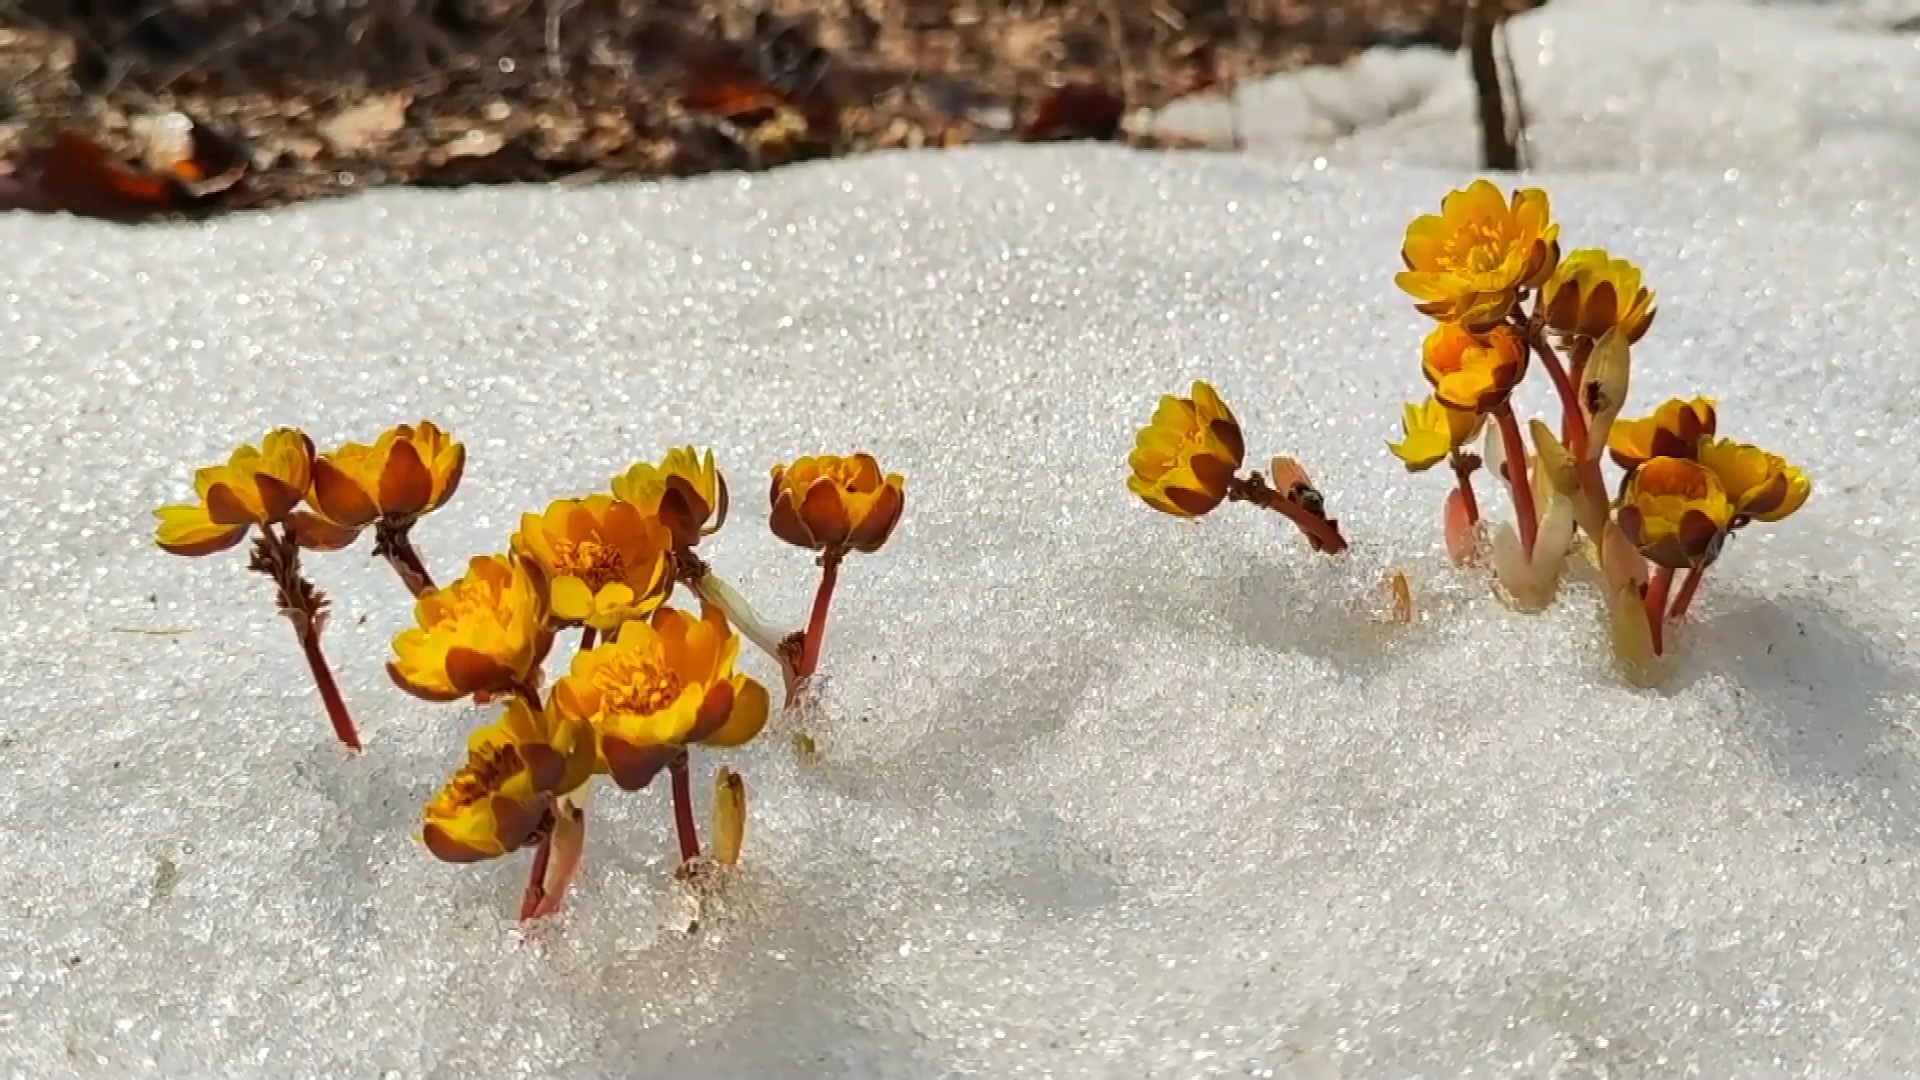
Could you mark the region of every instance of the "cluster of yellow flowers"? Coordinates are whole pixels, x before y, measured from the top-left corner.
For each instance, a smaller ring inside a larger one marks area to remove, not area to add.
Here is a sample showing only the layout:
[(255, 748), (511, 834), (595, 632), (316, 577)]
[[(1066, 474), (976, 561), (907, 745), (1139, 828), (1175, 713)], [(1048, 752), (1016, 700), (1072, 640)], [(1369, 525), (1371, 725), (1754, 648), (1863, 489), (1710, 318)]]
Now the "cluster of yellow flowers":
[[(1529, 188), (1509, 195), (1482, 179), (1444, 198), (1439, 215), (1418, 216), (1406, 231), (1397, 283), (1436, 324), (1423, 343), (1421, 368), (1432, 392), (1404, 409), (1403, 438), (1388, 448), (1415, 473), (1447, 462), (1456, 480), (1441, 513), (1447, 550), (1458, 564), (1489, 562), (1504, 598), (1523, 611), (1540, 611), (1553, 602), (1573, 551), (1580, 549), (1604, 579), (1614, 651), (1626, 674), (1640, 682), (1655, 678), (1670, 623), (1684, 615), (1729, 536), (1755, 522), (1779, 522), (1803, 506), (1812, 489), (1806, 474), (1772, 453), (1719, 437), (1713, 400), (1669, 401), (1641, 420), (1620, 420), (1632, 371), (1631, 349), (1650, 331), (1656, 300), (1635, 265), (1594, 248), (1563, 256), (1546, 192)], [(1190, 398), (1165, 397), (1131, 452), (1129, 488), (1153, 508), (1179, 518), (1198, 518), (1231, 499), (1279, 510), (1306, 531), (1315, 549), (1336, 553), (1346, 546), (1304, 472), (1289, 459), (1275, 458), (1271, 487), (1257, 472), (1241, 477), (1244, 449), (1239, 423), (1211, 386), (1196, 382)], [(1558, 429), (1535, 417), (1523, 431), (1511, 401), (1536, 358), (1549, 375), (1561, 405)], [(1473, 476), (1484, 467), (1510, 492), (1514, 524), (1483, 522)], [(1600, 468), (1606, 450), (1626, 475), (1610, 489)], [(1395, 579), (1396, 608), (1412, 610), (1403, 579)], [(1687, 574), (1676, 594), (1674, 575)]]
[[(1619, 420), (1628, 396), (1633, 350), (1655, 322), (1655, 299), (1636, 266), (1601, 249), (1576, 250), (1563, 257), (1546, 192), (1526, 188), (1508, 196), (1484, 179), (1445, 197), (1439, 215), (1421, 215), (1407, 229), (1398, 283), (1437, 324), (1424, 343), (1422, 367), (1433, 395), (1405, 409), (1404, 439), (1389, 448), (1414, 472), (1448, 461), (1457, 480), (1443, 517), (1448, 548), (1463, 563), (1487, 555), (1506, 596), (1521, 610), (1543, 610), (1555, 597), (1579, 532), (1605, 586), (1615, 653), (1629, 676), (1652, 678), (1672, 621), (1683, 615), (1729, 536), (1756, 521), (1777, 522), (1797, 511), (1812, 491), (1807, 475), (1771, 452), (1716, 437), (1717, 412), (1711, 399), (1670, 400), (1645, 419)], [(1560, 403), (1559, 429), (1536, 417), (1523, 433), (1510, 402), (1534, 358), (1547, 371)], [(1511, 494), (1517, 527), (1499, 524), (1488, 533), (1479, 517), (1472, 478), (1483, 462)], [(1626, 475), (1611, 488), (1600, 471), (1604, 449)], [(1480, 456), (1468, 450), (1483, 428), (1487, 433)], [(1672, 578), (1681, 570), (1687, 575), (1676, 596)]]
[[(526, 513), (503, 553), (474, 557), (459, 580), (437, 588), (409, 537), (414, 523), (452, 497), (464, 471), (465, 449), (430, 422), (388, 430), (371, 446), (354, 443), (318, 456), (306, 434), (283, 428), (196, 475), (197, 502), (159, 508), (158, 545), (175, 554), (201, 556), (229, 549), (257, 528), (252, 568), (276, 581), (282, 611), (293, 621), (340, 741), (358, 751), (360, 740), (318, 645), (327, 603), (300, 571), (300, 551), (338, 551), (373, 526), (376, 546), (415, 597), (414, 626), (396, 635), (387, 671), (398, 688), (429, 702), (504, 700), (501, 715), (470, 735), (464, 763), (426, 806), (422, 839), (432, 854), (451, 863), (486, 860), (531, 847), (535, 853), (520, 916), (536, 918), (557, 910), (584, 852), (586, 796), (598, 775), (631, 792), (668, 772), (683, 873), (735, 864), (747, 820), (745, 781), (722, 768), (716, 782), (714, 858), (702, 861), (690, 787), (689, 750), (742, 746), (763, 731), (771, 700), (765, 686), (736, 669), (742, 635), (768, 654), (781, 670), (787, 706), (799, 704), (816, 669), (840, 564), (849, 552), (872, 553), (888, 542), (904, 510), (904, 481), (867, 455), (804, 458), (771, 470), (770, 527), (782, 540), (817, 553), (822, 576), (807, 626), (790, 634), (777, 634), (696, 552), (726, 521), (729, 490), (711, 452), (674, 448), (658, 465), (642, 461), (610, 481), (609, 491), (555, 501), (542, 513)], [(546, 689), (543, 669), (559, 632), (578, 629), (581, 641), (566, 673)], [(679, 585), (699, 600), (698, 614), (670, 605)]]

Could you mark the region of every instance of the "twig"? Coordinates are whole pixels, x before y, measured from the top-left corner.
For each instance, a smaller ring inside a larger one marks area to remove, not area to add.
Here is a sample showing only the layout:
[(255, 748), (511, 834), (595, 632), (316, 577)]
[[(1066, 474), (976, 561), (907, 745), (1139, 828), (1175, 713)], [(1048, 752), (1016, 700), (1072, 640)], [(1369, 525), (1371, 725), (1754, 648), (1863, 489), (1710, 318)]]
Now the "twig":
[(1465, 0), (1463, 36), (1469, 50), (1471, 71), (1476, 90), (1481, 135), (1483, 168), (1512, 172), (1518, 169), (1518, 152), (1507, 123), (1498, 62), (1493, 39), (1498, 16), (1482, 13), (1487, 0)]

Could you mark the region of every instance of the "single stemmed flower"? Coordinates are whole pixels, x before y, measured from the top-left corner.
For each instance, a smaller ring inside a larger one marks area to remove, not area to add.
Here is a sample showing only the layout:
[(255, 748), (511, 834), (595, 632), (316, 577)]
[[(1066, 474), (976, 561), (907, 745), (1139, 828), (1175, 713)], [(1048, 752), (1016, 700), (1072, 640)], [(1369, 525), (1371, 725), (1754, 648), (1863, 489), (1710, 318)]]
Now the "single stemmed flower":
[(1409, 225), (1401, 251), (1406, 270), (1396, 275), (1396, 285), (1420, 301), (1416, 308), (1423, 314), (1473, 330), (1485, 329), (1506, 320), (1526, 290), (1540, 288), (1559, 263), (1558, 226), (1552, 222), (1549, 197), (1540, 189), (1521, 189), (1508, 197), (1484, 178), (1443, 198), (1440, 215), (1421, 215)]
[(427, 590), (415, 602), (416, 626), (398, 633), (393, 642), (394, 658), (386, 665), (391, 679), (403, 690), (426, 701), (449, 702), (480, 694), (515, 694), (538, 704), (541, 665), (554, 643), (549, 579), (538, 562), (517, 554), (474, 557), (463, 577), (448, 586)]
[(510, 544), (515, 552), (538, 564), (550, 582), (551, 612), (559, 625), (609, 633), (629, 621), (647, 616), (665, 602), (673, 584), (672, 540), (667, 528), (632, 502), (606, 495), (554, 501), (543, 514), (526, 513)]
[(351, 544), (368, 525), (375, 529), (374, 555), (385, 558), (415, 597), (434, 587), (433, 579), (411, 541), (411, 531), (419, 518), (442, 507), (456, 492), (465, 470), (465, 448), (432, 423), (424, 420), (417, 425), (400, 425), (383, 433), (372, 445), (350, 442), (315, 459), (308, 501), (315, 513), (297, 516), (294, 529), (303, 546), (318, 550), (334, 550)]
[(740, 641), (717, 609), (696, 618), (676, 608), (660, 608), (650, 619), (626, 622), (613, 638), (575, 655), (569, 673), (556, 682), (551, 701), (557, 715), (589, 724), (598, 736), (599, 768), (623, 791), (646, 789), (663, 769), (669, 773), (677, 835), (683, 863), (699, 858), (700, 848), (692, 808), (688, 752), (694, 744), (726, 749), (746, 744), (764, 728), (769, 712), (769, 698), (762, 684), (734, 670)]
[(1455, 477), (1455, 489), (1448, 495), (1443, 508), (1443, 532), (1448, 552), (1455, 562), (1463, 565), (1476, 557), (1479, 546), (1475, 532), (1479, 522), (1479, 508), (1472, 477), (1482, 465), (1482, 458), (1466, 449), (1484, 428), (1484, 416), (1479, 411), (1452, 408), (1434, 396), (1423, 402), (1404, 406), (1402, 442), (1388, 444), (1390, 451), (1404, 463), (1409, 472), (1424, 472), (1447, 460)]
[(199, 469), (194, 477), (197, 502), (164, 506), (154, 512), (159, 520), (156, 543), (171, 554), (199, 557), (234, 548), (251, 531), (258, 530), (249, 568), (270, 578), (277, 587), (279, 611), (291, 621), (318, 688), (337, 739), (354, 752), (361, 748), (357, 731), (319, 643), (329, 610), (324, 596), (302, 573), (294, 514), (309, 488), (314, 462), (314, 448), (309, 436), (290, 427), (270, 431), (259, 448), (246, 444), (235, 450), (226, 464)]
[(796, 705), (806, 683), (817, 670), (840, 564), (850, 552), (870, 554), (879, 551), (892, 535), (904, 511), (904, 480), (899, 473), (883, 473), (875, 457), (864, 452), (846, 456), (805, 456), (787, 465), (774, 466), (771, 473), (769, 526), (776, 536), (792, 545), (817, 552), (822, 573), (806, 629), (782, 642), (782, 653), (792, 658), (792, 682), (787, 689), (787, 705)]
[(1147, 426), (1139, 430), (1129, 460), (1128, 489), (1155, 509), (1174, 517), (1193, 520), (1212, 512), (1224, 501), (1246, 502), (1280, 513), (1300, 529), (1314, 551), (1337, 555), (1348, 547), (1336, 521), (1327, 515), (1324, 497), (1297, 462), (1283, 456), (1272, 459), (1272, 483), (1258, 472), (1240, 475), (1246, 451), (1239, 421), (1210, 384), (1196, 380), (1187, 399), (1164, 394)]

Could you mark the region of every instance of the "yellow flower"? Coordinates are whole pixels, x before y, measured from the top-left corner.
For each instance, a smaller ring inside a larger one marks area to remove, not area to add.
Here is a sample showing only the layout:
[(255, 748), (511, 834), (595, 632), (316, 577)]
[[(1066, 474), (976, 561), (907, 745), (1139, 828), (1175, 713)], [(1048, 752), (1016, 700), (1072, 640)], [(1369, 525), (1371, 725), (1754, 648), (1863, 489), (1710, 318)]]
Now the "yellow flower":
[(1435, 398), (1445, 407), (1484, 414), (1501, 406), (1527, 371), (1528, 348), (1521, 334), (1511, 326), (1500, 325), (1478, 335), (1455, 323), (1443, 322), (1430, 333), (1423, 345), (1423, 372), (1435, 388)]
[(1804, 472), (1775, 455), (1753, 446), (1722, 439), (1707, 438), (1698, 447), (1698, 462), (1715, 473), (1726, 491), (1736, 515), (1736, 527), (1751, 519), (1777, 523), (1796, 512), (1811, 495), (1811, 482)]
[(279, 428), (266, 435), (261, 450), (246, 444), (233, 451), (227, 464), (199, 469), (194, 476), (196, 503), (161, 506), (154, 512), (159, 521), (156, 542), (169, 553), (191, 556), (211, 554), (235, 546), (252, 526), (273, 524), (285, 520), (306, 494), (311, 474), (314, 448), (309, 437), (294, 428)]
[(1548, 194), (1538, 189), (1517, 190), (1509, 201), (1494, 184), (1482, 179), (1443, 198), (1440, 215), (1422, 215), (1410, 223), (1401, 252), (1407, 269), (1396, 276), (1398, 286), (1421, 302), (1417, 310), (1434, 318), (1482, 329), (1504, 319), (1517, 301), (1519, 290), (1538, 287), (1547, 280), (1558, 260), (1558, 226), (1551, 222)]
[(848, 457), (834, 456), (803, 457), (789, 465), (772, 468), (770, 529), (780, 538), (799, 547), (828, 552), (854, 550), (871, 553), (883, 546), (898, 523), (904, 508), (904, 479), (897, 473), (883, 475), (876, 459), (865, 452)]
[(1715, 434), (1717, 423), (1716, 403), (1710, 398), (1699, 397), (1689, 401), (1672, 399), (1660, 406), (1652, 415), (1640, 419), (1615, 421), (1608, 436), (1608, 446), (1612, 458), (1621, 468), (1630, 472), (1655, 457), (1695, 459), (1702, 439)]
[(675, 608), (662, 608), (648, 621), (626, 622), (613, 639), (574, 657), (570, 672), (555, 684), (551, 703), (561, 716), (589, 722), (598, 734), (602, 766), (625, 791), (642, 789), (688, 745), (698, 743), (722, 748), (742, 745), (762, 731), (769, 712), (769, 697), (762, 684), (733, 671), (740, 641), (717, 610), (699, 619)]
[(1244, 440), (1237, 419), (1208, 383), (1195, 381), (1190, 399), (1163, 396), (1148, 426), (1139, 431), (1129, 461), (1131, 472), (1128, 488), (1157, 510), (1179, 517), (1197, 517), (1213, 510), (1224, 498), (1244, 459)]
[(718, 530), (727, 515), (728, 492), (724, 477), (718, 470), (711, 448), (701, 457), (691, 446), (671, 449), (658, 467), (642, 461), (611, 481), (613, 495), (640, 508), (644, 514), (659, 519), (669, 530), (677, 548), (693, 548), (703, 536)]
[(1392, 453), (1403, 461), (1411, 472), (1425, 471), (1474, 439), (1483, 426), (1483, 417), (1476, 412), (1451, 408), (1430, 396), (1423, 403), (1405, 405), (1403, 419), (1404, 441), (1388, 444)]
[(669, 535), (666, 527), (630, 502), (602, 494), (580, 499), (561, 499), (551, 504), (544, 515), (527, 513), (511, 543), (514, 551), (538, 563), (550, 581), (552, 614), (565, 625), (590, 625), (608, 631), (626, 621), (645, 617), (664, 602), (673, 583)]
[(358, 530), (380, 519), (400, 526), (441, 507), (454, 493), (462, 479), (466, 449), (431, 422), (424, 421), (417, 425), (401, 425), (382, 433), (373, 445), (349, 442), (314, 461), (309, 502), (328, 521), (345, 529)]
[(1643, 464), (1629, 479), (1616, 518), (1623, 535), (1648, 559), (1660, 565), (1677, 569), (1705, 567), (1717, 558), (1736, 513), (1716, 472), (1696, 462), (1681, 458), (1657, 457)]
[(547, 711), (538, 712), (518, 696), (510, 701), (503, 716), (470, 736), (467, 760), (443, 789), (426, 806), (422, 839), (435, 856), (447, 862), (468, 863), (496, 857), (515, 851), (533, 839), (545, 821), (550, 796), (571, 793), (592, 777), (597, 761), (594, 732), (588, 724)]
[(553, 629), (549, 621), (549, 583), (538, 562), (516, 555), (472, 558), (466, 575), (450, 586), (424, 592), (414, 604), (417, 627), (403, 631), (393, 640), (395, 658), (386, 665), (391, 678), (405, 691), (428, 701), (451, 701), (477, 693), (504, 693), (538, 684), (538, 671), (552, 644)]
[(1637, 343), (1648, 330), (1655, 315), (1654, 295), (1642, 285), (1642, 272), (1630, 262), (1611, 258), (1605, 250), (1584, 249), (1573, 252), (1562, 261), (1542, 288), (1548, 326), (1561, 333), (1596, 340), (1616, 326), (1629, 343)]

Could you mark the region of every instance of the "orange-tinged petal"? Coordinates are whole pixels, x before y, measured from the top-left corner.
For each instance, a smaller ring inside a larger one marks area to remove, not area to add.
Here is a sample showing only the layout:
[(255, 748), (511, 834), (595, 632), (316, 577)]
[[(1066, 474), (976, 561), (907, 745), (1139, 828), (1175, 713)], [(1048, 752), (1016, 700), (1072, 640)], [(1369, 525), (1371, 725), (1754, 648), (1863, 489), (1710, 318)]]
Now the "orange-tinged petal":
[(855, 526), (849, 538), (849, 544), (853, 549), (868, 553), (876, 552), (884, 545), (897, 525), (904, 510), (904, 479), (896, 473), (888, 476), (865, 513)]
[(617, 786), (626, 791), (635, 791), (645, 789), (656, 776), (684, 751), (681, 747), (639, 743), (615, 736), (602, 736), (601, 751), (607, 765), (609, 774)]
[(156, 539), (158, 546), (173, 554), (187, 556), (202, 556), (226, 550), (236, 545), (246, 536), (249, 526), (244, 524), (231, 525), (214, 522), (208, 515), (205, 507), (198, 504), (178, 504), (160, 507), (154, 512), (159, 521)]
[(389, 448), (380, 480), (379, 503), (384, 513), (398, 517), (411, 517), (425, 511), (432, 501), (434, 493), (433, 477), (412, 441), (402, 438), (394, 441)]
[(265, 513), (248, 501), (237, 488), (223, 480), (211, 484), (206, 493), (205, 502), (210, 520), (221, 525), (248, 525), (266, 522)]
[(337, 524), (351, 528), (368, 525), (379, 516), (379, 508), (357, 481), (326, 456), (315, 460), (312, 471), (312, 488), (309, 493), (310, 501), (318, 512)]
[(770, 710), (770, 699), (766, 687), (751, 678), (734, 676), (729, 712), (724, 722), (704, 739), (705, 744), (718, 748), (728, 748), (740, 746), (753, 739), (764, 729)]
[(816, 545), (826, 548), (840, 547), (845, 544), (851, 528), (841, 490), (831, 478), (822, 477), (811, 484), (803, 494), (799, 513)]
[(711, 734), (717, 731), (727, 722), (732, 712), (734, 701), (734, 688), (730, 682), (715, 682), (708, 686), (704, 695), (699, 702), (693, 726), (685, 735), (685, 742), (706, 742)]
[(318, 514), (305, 511), (296, 511), (288, 515), (286, 524), (297, 544), (304, 549), (322, 552), (341, 550), (351, 545), (359, 536), (360, 529), (338, 524)]

